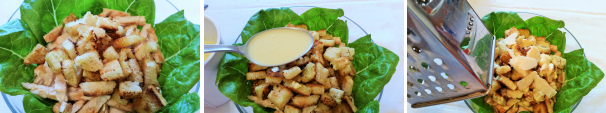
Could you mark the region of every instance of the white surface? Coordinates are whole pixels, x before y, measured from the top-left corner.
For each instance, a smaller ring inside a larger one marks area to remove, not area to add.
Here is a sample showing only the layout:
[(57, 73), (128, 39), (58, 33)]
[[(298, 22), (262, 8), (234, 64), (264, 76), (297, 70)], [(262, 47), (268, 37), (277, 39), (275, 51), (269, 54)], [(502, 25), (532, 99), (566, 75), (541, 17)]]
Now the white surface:
[[(200, 5), (199, 5), (201, 1), (197, 0), (169, 0), (180, 10), (184, 10), (185, 15), (186, 19), (190, 21), (195, 24), (200, 24)], [(2, 0), (2, 3), (0, 3), (0, 26), (6, 23), (15, 10), (17, 10), (23, 1), (17, 0)], [(156, 12), (156, 16), (155, 23), (159, 23), (167, 17), (177, 12), (177, 10), (166, 0), (155, 0)], [(6, 104), (4, 99), (0, 97), (0, 112), (10, 112), (10, 110)], [(16, 12), (14, 16), (13, 16), (11, 20), (20, 18), (20, 12)]]
[[(342, 0), (338, 1), (308, 0), (300, 2), (292, 1), (268, 0), (258, 0), (254, 1), (248, 0), (241, 0), (237, 1), (233, 0), (228, 2), (221, 0), (208, 0), (203, 3), (208, 4), (209, 8), (203, 13), (213, 18), (217, 22), (221, 29), (221, 33), (224, 43), (233, 43), (241, 32), (244, 26), (251, 16), (262, 9), (273, 7), (294, 6), (299, 5), (325, 7), (328, 8), (342, 8), (346, 16), (353, 20), (364, 29), (367, 33), (371, 34), (374, 42), (394, 52), (400, 57), (400, 61), (396, 69), (397, 69), (390, 82), (383, 88), (386, 89), (380, 102), (380, 112), (405, 112), (403, 107), (405, 102), (404, 93), (404, 53), (404, 9), (405, 9), (403, 0), (362, 1), (358, 0), (356, 1), (352, 0), (348, 1)], [(215, 108), (204, 107), (204, 112), (213, 113), (226, 113), (224, 112), (234, 113), (238, 112), (232, 101)], [(354, 37), (358, 38), (361, 37), (360, 32), (354, 32), (350, 31), (350, 39)], [(356, 25), (347, 23), (350, 27)]]
[[(216, 79), (216, 75), (218, 67), (217, 66), (220, 62), (225, 53), (223, 52), (210, 53), (212, 54), (204, 61), (204, 71), (204, 75), (208, 75), (204, 77), (204, 86), (204, 106), (209, 107), (216, 107), (225, 103), (230, 100), (230, 99), (223, 95), (214, 84)], [(224, 44), (220, 35), (220, 30), (216, 26), (215, 20), (210, 17), (204, 17), (204, 41), (214, 41), (218, 44)]]

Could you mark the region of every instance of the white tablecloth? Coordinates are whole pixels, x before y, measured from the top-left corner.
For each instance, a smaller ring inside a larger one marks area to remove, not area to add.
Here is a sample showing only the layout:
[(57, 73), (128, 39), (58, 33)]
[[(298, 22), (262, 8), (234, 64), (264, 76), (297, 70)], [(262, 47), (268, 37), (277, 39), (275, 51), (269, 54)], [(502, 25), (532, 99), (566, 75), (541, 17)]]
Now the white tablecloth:
[[(176, 7), (180, 10), (184, 10), (185, 15), (186, 19), (190, 21), (195, 24), (200, 24), (201, 11), (200, 0), (171, 0), (170, 2)], [(11, 16), (20, 6), (23, 1), (17, 0), (2, 0), (2, 3), (0, 3), (0, 25), (4, 24), (8, 21)], [(154, 0), (156, 8), (155, 7), (156, 12), (156, 16), (155, 23), (159, 23), (167, 17), (179, 11), (173, 7), (167, 0)], [(0, 98), (0, 112), (10, 112), (10, 110), (5, 102), (4, 98)], [(11, 20), (18, 19), (20, 18), (20, 12), (17, 11)]]
[[(567, 29), (572, 32), (584, 49), (587, 59), (597, 65), (600, 69), (605, 70), (606, 62), (603, 60), (606, 55), (606, 50), (604, 49), (606, 42), (604, 38), (604, 29), (606, 17), (606, 7), (603, 6), (606, 2), (602, 1), (588, 0), (577, 0), (573, 1), (565, 0), (535, 0), (531, 1), (523, 0), (469, 0), (469, 2), (479, 16), (483, 16), (493, 11), (505, 11), (528, 12), (536, 13), (557, 20), (563, 20)], [(606, 89), (606, 83), (602, 81), (587, 95), (583, 99), (574, 112), (577, 113), (583, 113), (606, 112)], [(415, 112), (448, 113), (471, 112), (463, 101), (451, 103), (423, 108), (412, 109), (408, 103), (406, 104), (407, 112)], [(573, 43), (571, 40), (566, 43)]]
[[(382, 98), (380, 102), (380, 112), (404, 112), (404, 81), (404, 44), (404, 1), (400, 0), (384, 0), (374, 1), (352, 0), (317, 0), (295, 1), (269, 0), (233, 0), (229, 1), (221, 0), (206, 0), (203, 4), (208, 4), (209, 8), (203, 13), (214, 19), (220, 27), (222, 37), (226, 43), (233, 43), (241, 32), (244, 26), (251, 16), (260, 10), (271, 7), (296, 6), (300, 5), (333, 8), (341, 8), (345, 11), (345, 16), (353, 20), (363, 28), (370, 34), (372, 34), (373, 41), (379, 45), (389, 49), (401, 57), (397, 69), (390, 82), (385, 86), (385, 90)], [(233, 103), (231, 101), (216, 108), (205, 107), (204, 111), (210, 113), (238, 112)]]

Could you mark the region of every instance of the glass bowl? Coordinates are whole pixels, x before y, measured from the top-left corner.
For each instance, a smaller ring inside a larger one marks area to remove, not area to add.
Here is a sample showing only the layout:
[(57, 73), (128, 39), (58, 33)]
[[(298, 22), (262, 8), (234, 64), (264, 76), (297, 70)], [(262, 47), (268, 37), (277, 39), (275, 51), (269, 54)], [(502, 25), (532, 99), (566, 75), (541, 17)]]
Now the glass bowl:
[[(13, 96), (0, 92), (6, 104), (11, 111), (13, 113), (25, 113), (23, 105), (23, 99), (24, 95), (19, 95)], [(166, 1), (170, 4), (163, 4), (155, 2), (156, 10), (156, 20), (155, 24), (160, 22), (170, 15), (180, 11), (180, 10), (169, 1), (168, 0)], [(19, 8), (12, 13), (7, 22), (9, 22), (14, 19), (20, 19), (20, 17)], [(188, 92), (195, 92), (199, 94), (200, 85), (200, 81)], [(159, 8), (166, 9), (176, 9), (173, 11), (158, 11), (162, 9)], [(157, 18), (160, 16), (164, 16), (164, 18)]]
[[(360, 26), (351, 19), (347, 17), (347, 15), (342, 16), (344, 17), (340, 17), (337, 19), (346, 20), (347, 22), (349, 33), (349, 38), (348, 43), (350, 43), (364, 36), (368, 35), (368, 33)], [(310, 9), (316, 7), (314, 6), (289, 6), (289, 7), (291, 10), (299, 15)], [(244, 107), (239, 105), (234, 102), (232, 102), (240, 113), (253, 113), (253, 111), (252, 107)], [(375, 99), (376, 100), (380, 102), (384, 89), (380, 93)], [(238, 43), (242, 41), (240, 36), (238, 36), (235, 42), (232, 43)]]
[[(577, 41), (576, 37), (565, 27), (563, 28), (558, 29), (560, 30), (567, 33), (565, 34), (566, 38), (566, 42), (565, 51), (566, 53), (575, 50), (580, 49), (582, 48), (581, 44)], [(538, 14), (527, 12), (516, 12), (522, 19), (526, 20), (532, 17), (537, 16), (545, 17), (545, 16)], [(477, 111), (479, 108), (479, 106), (474, 103), (473, 104), (471, 100), (466, 100), (464, 101), (468, 108), (475, 113), (477, 113)], [(579, 101), (572, 106), (571, 107), (571, 112), (575, 110), (582, 100), (582, 97)]]

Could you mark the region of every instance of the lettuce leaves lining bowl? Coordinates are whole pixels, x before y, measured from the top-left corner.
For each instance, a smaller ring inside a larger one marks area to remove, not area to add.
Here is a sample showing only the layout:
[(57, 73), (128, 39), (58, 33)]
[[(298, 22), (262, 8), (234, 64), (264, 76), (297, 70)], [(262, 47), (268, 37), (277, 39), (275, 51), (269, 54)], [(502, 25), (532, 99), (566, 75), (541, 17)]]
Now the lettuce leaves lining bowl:
[[(288, 7), (263, 9), (252, 16), (244, 28), (241, 35), (242, 39), (241, 41), (244, 42), (253, 35), (259, 32), (270, 28), (283, 27), (290, 22), (295, 25), (300, 24), (306, 24), (309, 30), (317, 30), (326, 29), (328, 34), (332, 34), (336, 37), (341, 37), (342, 42), (351, 42), (349, 40), (353, 34), (364, 36), (350, 43), (346, 46), (354, 48), (356, 52), (353, 63), (358, 75), (354, 76), (354, 97), (355, 105), (360, 112), (379, 112), (379, 102), (374, 98), (381, 93), (384, 86), (390, 81), (391, 77), (394, 73), (399, 57), (394, 53), (373, 43), (370, 35), (367, 35), (361, 27), (357, 26), (360, 30), (354, 27), (348, 27), (348, 22), (356, 23), (344, 16), (342, 9), (329, 9), (310, 6), (293, 6)], [(226, 53), (221, 62), (217, 76), (216, 84), (222, 93), (233, 101), (240, 112), (248, 112), (242, 106), (247, 107), (252, 105), (252, 111), (256, 113), (273, 112), (273, 109), (263, 108), (250, 100), (246, 96), (251, 95), (251, 82), (245, 80), (245, 72), (248, 72), (247, 64), (248, 60), (240, 55), (235, 53)], [(243, 43), (237, 43), (233, 45), (239, 45)], [(272, 23), (267, 25), (263, 23)], [(297, 14), (299, 11), (303, 13)], [(281, 23), (277, 25), (274, 23)]]
[(0, 26), (0, 39), (5, 41), (0, 42), (0, 65), (0, 90), (7, 104), (12, 112), (52, 112), (52, 106), (57, 102), (52, 100), (41, 98), (21, 86), (21, 82), (32, 82), (34, 77), (33, 70), (37, 65), (24, 65), (22, 58), (26, 56), (37, 43), (47, 45), (42, 38), (53, 26), (64, 24), (60, 21), (72, 12), (79, 18), (88, 11), (96, 15), (102, 12), (102, 8), (109, 8), (127, 12), (133, 15), (137, 15), (146, 16), (147, 23), (151, 24), (156, 31), (159, 40), (158, 44), (166, 58), (161, 71), (158, 76), (163, 96), (167, 101), (168, 105), (162, 108), (159, 112), (195, 112), (199, 110), (199, 96), (197, 93), (199, 88), (200, 36), (200, 30), (199, 25), (192, 23), (185, 19), (183, 10), (179, 11), (175, 8), (177, 12), (171, 15), (158, 24), (154, 24), (155, 16), (155, 5), (153, 0), (128, 0), (120, 1), (98, 0), (53, 0), (41, 1), (25, 0), (21, 5), (20, 9), (21, 13), (21, 19), (16, 19)]
[[(574, 111), (582, 99), (582, 97), (586, 95), (601, 81), (605, 74), (596, 66), (585, 58), (584, 54), (584, 50), (573, 35), (564, 27), (565, 23), (560, 20), (554, 20), (538, 14), (523, 12), (493, 12), (486, 15), (482, 20), (497, 39), (504, 37), (504, 31), (514, 26), (519, 29), (529, 29), (531, 34), (537, 36), (545, 36), (547, 41), (558, 47), (558, 51), (562, 52), (562, 57), (568, 61), (565, 68), (566, 76), (566, 83), (556, 95), (556, 102), (553, 108), (554, 112), (559, 113), (568, 113)], [(476, 99), (465, 100), (466, 105), (474, 112), (479, 113), (493, 113), (492, 107), (485, 103), (483, 99), (485, 97), (475, 98)], [(564, 29), (566, 32), (559, 31)], [(525, 20), (521, 18), (529, 18)], [(573, 41), (577, 43), (569, 43)]]

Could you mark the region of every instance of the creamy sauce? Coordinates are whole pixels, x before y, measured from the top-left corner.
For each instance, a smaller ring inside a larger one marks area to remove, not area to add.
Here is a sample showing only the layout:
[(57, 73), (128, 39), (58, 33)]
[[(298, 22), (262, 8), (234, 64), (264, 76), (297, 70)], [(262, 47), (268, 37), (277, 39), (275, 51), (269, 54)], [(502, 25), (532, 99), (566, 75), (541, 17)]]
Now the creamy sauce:
[[(204, 62), (209, 56), (210, 58), (211, 53), (204, 53)], [(216, 44), (216, 42), (212, 41), (204, 41), (204, 44)]]
[(275, 29), (257, 34), (248, 43), (246, 49), (242, 50), (244, 52), (248, 54), (251, 61), (255, 61), (258, 65), (273, 66), (278, 65), (290, 62), (301, 57), (305, 53), (308, 51), (313, 41), (309, 32), (301, 30), (282, 28), (278, 29)]

